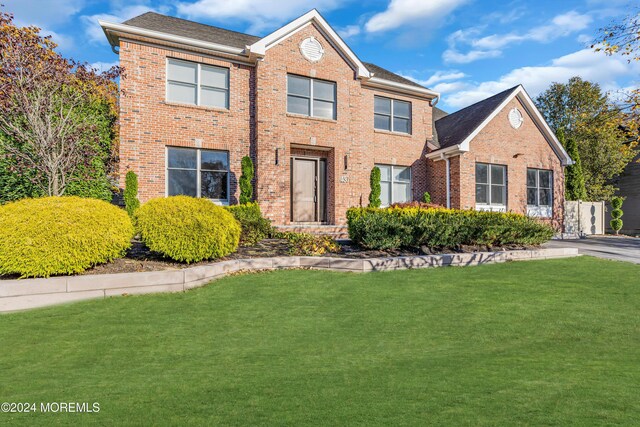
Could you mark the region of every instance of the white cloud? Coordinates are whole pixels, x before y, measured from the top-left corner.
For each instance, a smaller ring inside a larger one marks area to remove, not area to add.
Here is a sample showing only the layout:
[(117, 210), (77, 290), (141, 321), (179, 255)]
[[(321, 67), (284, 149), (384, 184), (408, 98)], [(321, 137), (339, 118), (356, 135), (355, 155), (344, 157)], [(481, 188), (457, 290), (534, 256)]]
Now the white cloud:
[(177, 3), (177, 10), (179, 14), (190, 19), (201, 19), (206, 18), (216, 20), (227, 20), (231, 19), (250, 24), (249, 31), (254, 32), (260, 32), (281, 25), (286, 21), (304, 14), (314, 7), (322, 11), (329, 11), (344, 5), (346, 1), (334, 0), (319, 0), (314, 2), (312, 7), (309, 3), (296, 0), (199, 0), (194, 3), (181, 2)]
[(108, 44), (107, 40), (102, 29), (98, 23), (98, 20), (102, 20), (110, 22), (119, 23), (149, 11), (158, 11), (150, 7), (143, 5), (135, 5), (133, 6), (128, 6), (114, 11), (110, 13), (106, 13), (91, 15), (85, 15), (81, 17), (85, 28), (85, 33), (89, 41), (93, 43), (99, 43)]
[(443, 82), (435, 85), (431, 89), (441, 94), (456, 92), (468, 88), (468, 83), (460, 81), (456, 81), (454, 82)]
[(452, 80), (458, 80), (467, 76), (465, 73), (458, 71), (438, 71), (428, 78), (422, 82), (424, 85), (429, 86), (440, 82)]
[(469, 83), (467, 88), (452, 95), (442, 100), (450, 107), (461, 108), (522, 83), (531, 96), (536, 96), (545, 89), (553, 82), (565, 82), (573, 76), (579, 76), (584, 79), (599, 83), (604, 90), (611, 90), (619, 87), (615, 80), (640, 74), (640, 63), (629, 64), (623, 59), (596, 53), (591, 49), (585, 49), (554, 59), (549, 65), (541, 66), (531, 66), (515, 69), (495, 80), (474, 84)]
[[(449, 48), (443, 54), (443, 60), (448, 63), (469, 63), (481, 59), (498, 57), (507, 46), (528, 41), (547, 43), (557, 39), (587, 28), (592, 21), (591, 16), (573, 11), (555, 16), (549, 24), (535, 27), (524, 33), (493, 34), (479, 38), (473, 36), (481, 32), (485, 27), (477, 27), (464, 31), (457, 31), (449, 37)], [(467, 53), (462, 53), (459, 47), (460, 43), (468, 45), (472, 48)]]
[(454, 49), (447, 49), (442, 56), (443, 61), (447, 63), (464, 64), (476, 61), (481, 59), (494, 58), (500, 56), (502, 52), (499, 50), (472, 50), (465, 53), (462, 53)]
[(86, 0), (14, 0), (5, 5), (5, 11), (14, 14), (15, 21), (21, 25), (33, 25), (50, 28), (68, 22), (72, 17), (83, 9), (86, 4)]
[(347, 39), (358, 35), (362, 32), (360, 26), (356, 25), (349, 25), (347, 26), (342, 28), (338, 28), (336, 31), (343, 39)]
[(414, 24), (422, 22), (426, 25), (433, 25), (434, 20), (444, 17), (469, 0), (391, 0), (386, 10), (371, 17), (365, 26), (366, 31), (371, 33), (395, 29), (406, 24)]

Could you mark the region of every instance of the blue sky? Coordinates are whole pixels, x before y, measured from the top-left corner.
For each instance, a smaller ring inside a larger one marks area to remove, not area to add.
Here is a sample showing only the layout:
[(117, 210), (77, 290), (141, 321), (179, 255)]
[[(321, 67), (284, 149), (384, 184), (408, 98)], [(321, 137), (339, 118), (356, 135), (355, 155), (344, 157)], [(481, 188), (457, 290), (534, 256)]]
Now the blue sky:
[(117, 63), (117, 55), (112, 52), (97, 22), (98, 19), (120, 22), (150, 10), (257, 35), (264, 35), (312, 8), (316, 7), (362, 60), (374, 63), (415, 80), (442, 93), (441, 108), (453, 111), (517, 84), (523, 84), (533, 97), (554, 81), (563, 82), (575, 75), (600, 83), (603, 88), (613, 93), (640, 85), (640, 63), (628, 64), (626, 59), (595, 53), (589, 46), (601, 27), (633, 10), (639, 0), (539, 0), (535, 1), (443, 0), (384, 0), (369, 1), (331, 0), (306, 1), (286, 0), (48, 0), (4, 0), (5, 10), (14, 13), (18, 25), (36, 25), (52, 36), (65, 56), (92, 63), (101, 68)]

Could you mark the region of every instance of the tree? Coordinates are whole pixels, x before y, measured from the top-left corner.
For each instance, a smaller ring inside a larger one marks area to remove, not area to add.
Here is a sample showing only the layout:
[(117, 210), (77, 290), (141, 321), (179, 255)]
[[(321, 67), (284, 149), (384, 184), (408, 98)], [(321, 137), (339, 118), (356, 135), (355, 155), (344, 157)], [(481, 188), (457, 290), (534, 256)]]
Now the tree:
[(620, 197), (614, 197), (611, 201), (611, 205), (612, 207), (610, 225), (614, 231), (617, 236), (622, 228), (623, 222), (621, 218), (623, 215), (622, 207), (623, 203), (623, 199)]
[[(612, 55), (619, 54), (628, 59), (628, 62), (636, 61), (640, 61), (640, 8), (636, 8), (634, 12), (628, 15), (618, 22), (614, 22), (609, 26), (600, 29), (600, 34), (595, 43), (591, 46), (596, 52), (603, 51), (608, 55)], [(630, 91), (627, 95), (627, 107), (634, 111), (640, 110), (640, 87)]]
[(4, 162), (10, 164), (10, 171), (20, 177), (27, 176), (40, 194), (55, 195), (86, 193), (90, 197), (109, 198), (109, 184), (107, 179), (115, 134), (118, 89), (115, 80), (121, 72), (117, 66), (105, 73), (98, 73), (85, 64), (78, 63), (64, 58), (55, 51), (56, 45), (47, 37), (40, 36), (38, 27), (20, 28), (14, 25), (12, 15), (0, 12), (0, 132), (3, 136), (0, 140), (0, 153)]
[(242, 172), (239, 181), (240, 191), (241, 189), (240, 198), (240, 204), (245, 204), (251, 202), (253, 197), (253, 190), (252, 181), (254, 177), (254, 166), (252, 160), (249, 156), (244, 156), (241, 161), (241, 168)]
[(371, 170), (370, 177), (370, 185), (371, 189), (369, 197), (369, 207), (372, 207), (376, 208), (380, 207), (381, 203), (380, 194), (381, 196), (381, 170), (376, 166)]
[(132, 171), (127, 171), (125, 178), (125, 184), (124, 195), (125, 209), (130, 217), (133, 217), (133, 215), (140, 205), (140, 203), (137, 197), (138, 195), (138, 178), (136, 173)]
[(566, 167), (565, 172), (565, 200), (586, 200), (586, 194), (585, 185), (580, 156), (575, 139), (569, 138), (567, 141), (564, 134), (564, 130), (560, 129), (557, 134), (558, 139), (564, 147), (566, 147), (567, 152), (574, 163)]
[(536, 105), (557, 135), (561, 131), (565, 137), (565, 149), (568, 141), (575, 142), (585, 184), (585, 200), (609, 200), (617, 189), (611, 184), (611, 180), (622, 172), (628, 163), (632, 160), (636, 143), (637, 139), (637, 131), (625, 125), (629, 119), (628, 115), (624, 112), (604, 94), (598, 84), (583, 80), (578, 77), (573, 77), (566, 83), (554, 83), (536, 99)]

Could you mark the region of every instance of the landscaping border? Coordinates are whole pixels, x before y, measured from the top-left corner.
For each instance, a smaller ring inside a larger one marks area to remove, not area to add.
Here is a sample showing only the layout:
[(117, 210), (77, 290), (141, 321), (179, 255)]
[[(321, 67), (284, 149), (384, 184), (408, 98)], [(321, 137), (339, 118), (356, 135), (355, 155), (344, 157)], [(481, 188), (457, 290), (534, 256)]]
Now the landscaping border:
[(544, 249), (415, 256), (358, 259), (299, 256), (245, 259), (219, 262), (177, 270), (95, 275), (85, 275), (0, 281), (0, 312), (11, 312), (83, 300), (123, 295), (184, 291), (201, 286), (234, 272), (300, 268), (349, 272), (368, 272), (451, 266), (467, 266), (514, 261), (571, 257), (579, 256), (577, 248), (542, 248)]

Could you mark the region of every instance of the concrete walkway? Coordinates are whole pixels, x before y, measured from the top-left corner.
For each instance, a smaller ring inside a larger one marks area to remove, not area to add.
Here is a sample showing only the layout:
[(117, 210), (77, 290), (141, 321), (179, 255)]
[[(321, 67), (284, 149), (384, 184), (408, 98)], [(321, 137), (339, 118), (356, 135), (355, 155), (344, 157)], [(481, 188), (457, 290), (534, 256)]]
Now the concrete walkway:
[(635, 263), (640, 265), (640, 238), (605, 236), (592, 236), (584, 239), (568, 240), (554, 240), (545, 244), (544, 247), (551, 248), (564, 248), (573, 247), (578, 248), (580, 254), (588, 255), (602, 258)]

